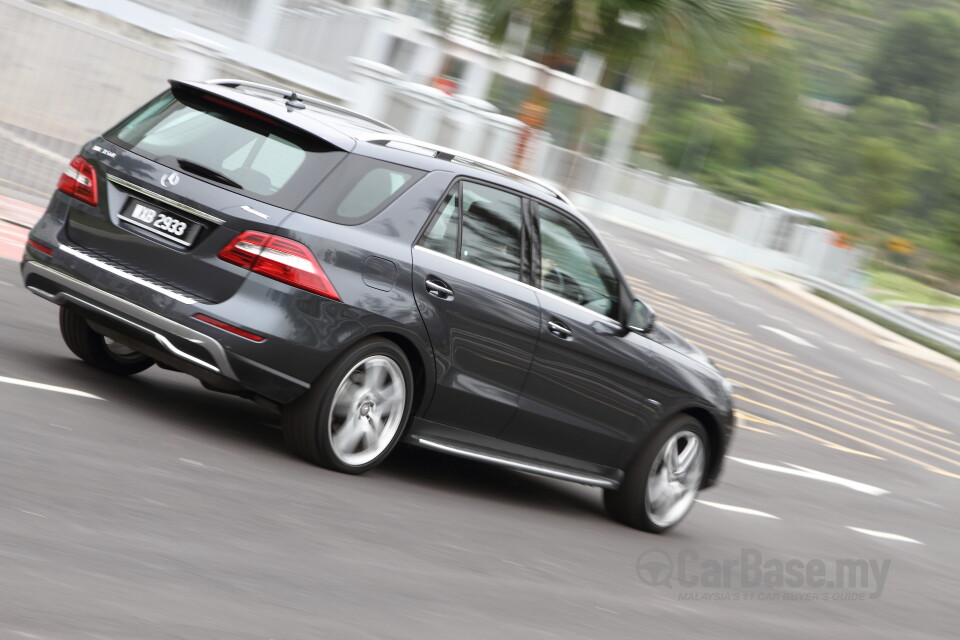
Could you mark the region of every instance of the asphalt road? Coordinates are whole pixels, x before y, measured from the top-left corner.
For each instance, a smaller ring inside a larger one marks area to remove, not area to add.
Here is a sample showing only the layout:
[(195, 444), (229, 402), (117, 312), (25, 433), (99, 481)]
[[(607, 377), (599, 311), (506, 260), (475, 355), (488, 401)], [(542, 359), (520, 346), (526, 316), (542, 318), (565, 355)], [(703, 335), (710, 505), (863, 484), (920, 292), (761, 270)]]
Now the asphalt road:
[[(725, 473), (677, 529), (665, 536), (644, 535), (605, 518), (599, 491), (412, 449), (400, 449), (381, 468), (358, 478), (305, 465), (285, 451), (274, 414), (246, 401), (205, 391), (192, 378), (154, 368), (129, 380), (101, 374), (77, 361), (60, 342), (55, 308), (21, 288), (15, 261), (0, 261), (0, 638), (87, 639), (516, 638), (757, 637), (956, 638), (960, 559), (957, 543), (960, 471), (960, 382), (896, 354), (685, 248), (630, 230), (604, 226), (638, 293), (656, 305), (660, 320), (685, 334), (712, 355), (736, 384), (742, 427), (733, 443)], [(836, 560), (864, 562), (853, 585)], [(25, 385), (23, 381), (83, 392), (94, 397)]]

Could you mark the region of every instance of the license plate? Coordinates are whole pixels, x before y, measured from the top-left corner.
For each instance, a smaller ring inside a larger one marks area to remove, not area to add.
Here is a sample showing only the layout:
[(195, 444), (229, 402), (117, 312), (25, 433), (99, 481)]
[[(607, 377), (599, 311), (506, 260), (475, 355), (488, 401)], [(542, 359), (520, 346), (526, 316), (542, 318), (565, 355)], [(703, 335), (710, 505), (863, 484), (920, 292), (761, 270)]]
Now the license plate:
[(203, 227), (199, 224), (166, 210), (156, 208), (135, 200), (130, 200), (119, 216), (121, 220), (140, 229), (145, 230), (186, 247), (190, 247)]

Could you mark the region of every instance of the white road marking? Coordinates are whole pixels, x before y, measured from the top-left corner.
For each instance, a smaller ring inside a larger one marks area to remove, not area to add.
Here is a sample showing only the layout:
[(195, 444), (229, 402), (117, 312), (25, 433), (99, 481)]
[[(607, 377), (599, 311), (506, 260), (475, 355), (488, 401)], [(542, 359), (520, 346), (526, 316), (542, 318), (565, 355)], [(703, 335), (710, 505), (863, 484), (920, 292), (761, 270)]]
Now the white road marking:
[(716, 295), (723, 297), (731, 298), (735, 298), (735, 296), (727, 292), (722, 291), (715, 289), (711, 289), (712, 292)]
[(848, 529), (871, 536), (892, 540), (906, 542), (923, 545), (924, 543), (918, 540), (897, 534), (859, 528), (857, 527), (847, 526)]
[(208, 465), (198, 461), (181, 457), (178, 460), (186, 464), (200, 468), (209, 469), (211, 470), (222, 471), (222, 469)]
[(620, 615), (616, 611), (598, 606), (595, 606), (596, 609), (605, 612), (610, 613), (616, 615)]
[(658, 252), (663, 255), (672, 259), (684, 262), (688, 262), (690, 261), (686, 258), (677, 254), (667, 251), (661, 249), (657, 249)]
[(781, 466), (762, 462), (727, 456), (728, 459), (750, 466), (761, 469), (818, 480), (847, 487), (853, 490), (871, 495), (878, 496), (889, 494), (887, 490), (851, 480), (788, 463), (789, 467)]
[(908, 376), (904, 375), (903, 378), (909, 381), (925, 386), (932, 386), (927, 382), (916, 377)]
[(762, 311), (762, 308), (756, 305), (744, 302), (738, 299), (736, 303), (745, 308), (752, 310), (758, 311)]
[(884, 368), (888, 369), (892, 369), (893, 367), (892, 366), (882, 362), (876, 360), (870, 359), (865, 359), (865, 362)]
[(0, 282), (0, 286), (14, 286), (13, 284), (1, 281)]
[(817, 346), (802, 338), (781, 329), (764, 325), (760, 325), (761, 328), (774, 333), (788, 340), (797, 344), (811, 348), (817, 349)]
[(68, 430), (72, 431), (73, 429), (65, 426), (52, 423), (51, 422), (50, 426), (66, 430)]
[(959, 397), (944, 393), (941, 393), (942, 396), (952, 401), (960, 403), (960, 397)]
[(798, 329), (801, 333), (815, 337), (819, 337), (820, 333), (816, 331), (809, 329)]
[(848, 346), (832, 342), (830, 342), (829, 345), (834, 348), (849, 352), (855, 352), (855, 349)]
[(21, 509), (20, 511), (25, 514), (31, 515), (42, 518), (47, 518), (48, 516), (38, 513)]
[(100, 400), (105, 400), (98, 396), (81, 391), (73, 389), (29, 381), (0, 376), (0, 383), (15, 385), (72, 395)]
[(747, 508), (711, 502), (699, 499), (695, 501), (703, 505), (727, 511), (760, 517), (780, 520), (780, 518), (774, 515), (764, 512)]

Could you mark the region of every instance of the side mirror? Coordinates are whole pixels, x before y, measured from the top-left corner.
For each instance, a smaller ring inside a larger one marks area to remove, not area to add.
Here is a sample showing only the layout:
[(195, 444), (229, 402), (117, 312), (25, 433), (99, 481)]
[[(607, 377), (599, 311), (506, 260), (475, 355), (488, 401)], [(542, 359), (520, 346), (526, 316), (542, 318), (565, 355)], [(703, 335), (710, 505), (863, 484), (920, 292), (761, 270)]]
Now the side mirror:
[(644, 333), (649, 332), (654, 326), (656, 317), (653, 308), (638, 299), (634, 299), (631, 305), (628, 318), (627, 325), (630, 329)]

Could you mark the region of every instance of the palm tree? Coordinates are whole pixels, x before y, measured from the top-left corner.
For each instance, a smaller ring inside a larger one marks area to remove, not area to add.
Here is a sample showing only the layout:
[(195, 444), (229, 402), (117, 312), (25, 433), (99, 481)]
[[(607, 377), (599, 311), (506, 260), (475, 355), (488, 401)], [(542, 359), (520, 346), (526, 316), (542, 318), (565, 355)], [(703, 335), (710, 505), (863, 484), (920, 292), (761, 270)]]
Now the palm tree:
[[(714, 60), (740, 46), (752, 46), (772, 33), (765, 11), (780, 3), (775, 0), (475, 0), (485, 7), (490, 39), (496, 43), (504, 43), (511, 23), (525, 23), (530, 26), (527, 54), (547, 67), (561, 68), (570, 61), (570, 53), (575, 50), (589, 50), (604, 56), (606, 63), (604, 84), (617, 75), (625, 75), (638, 60), (648, 61), (663, 73), (688, 72), (702, 61)], [(535, 128), (545, 122), (550, 100), (544, 88), (547, 77), (544, 72), (521, 111), (520, 118)], [(518, 145), (514, 163), (520, 166), (524, 157), (529, 130)]]

